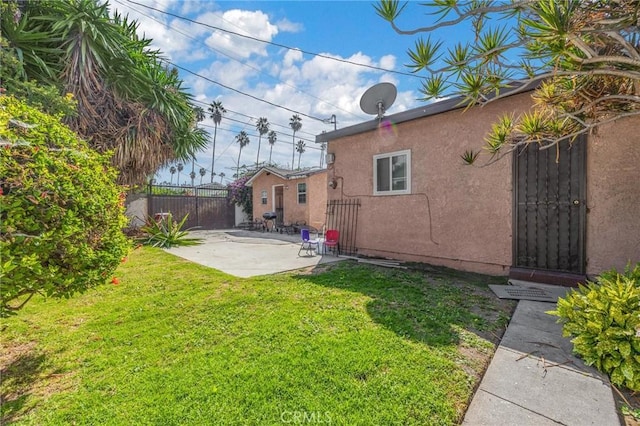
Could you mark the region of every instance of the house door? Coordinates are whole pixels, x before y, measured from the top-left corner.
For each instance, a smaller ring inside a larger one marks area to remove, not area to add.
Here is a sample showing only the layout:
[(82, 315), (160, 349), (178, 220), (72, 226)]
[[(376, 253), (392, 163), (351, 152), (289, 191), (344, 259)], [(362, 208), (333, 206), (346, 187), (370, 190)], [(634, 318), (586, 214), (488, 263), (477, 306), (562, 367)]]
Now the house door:
[(274, 203), (276, 215), (276, 223), (279, 227), (284, 224), (284, 211), (283, 194), (284, 186), (280, 185), (274, 187)]
[(514, 162), (514, 207), (513, 266), (517, 268), (585, 274), (585, 235), (586, 201), (585, 177), (586, 137), (580, 137), (571, 144), (563, 142), (556, 148), (540, 150), (538, 145), (533, 143), (525, 149), (515, 153)]

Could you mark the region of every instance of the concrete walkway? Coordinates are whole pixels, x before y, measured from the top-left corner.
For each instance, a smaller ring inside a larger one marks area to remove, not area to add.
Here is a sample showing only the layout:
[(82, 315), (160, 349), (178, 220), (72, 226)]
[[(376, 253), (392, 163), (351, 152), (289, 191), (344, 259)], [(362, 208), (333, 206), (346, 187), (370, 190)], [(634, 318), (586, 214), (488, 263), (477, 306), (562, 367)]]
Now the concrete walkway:
[(568, 425), (582, 426), (586, 425), (609, 426), (620, 425), (621, 421), (617, 413), (612, 390), (606, 377), (586, 365), (572, 354), (572, 345), (569, 339), (562, 337), (562, 326), (556, 323), (557, 318), (544, 312), (555, 309), (555, 303), (524, 301), (519, 303), (499, 346), (475, 394), (462, 424), (468, 426), (489, 425), (493, 426), (510, 425), (527, 426)]
[(321, 255), (307, 256), (304, 251), (298, 256), (301, 240), (299, 235), (291, 235), (268, 232), (235, 230), (215, 231), (190, 231), (190, 237), (203, 238), (203, 244), (194, 246), (174, 247), (165, 251), (175, 255), (238, 277), (249, 277), (283, 272), (343, 260), (333, 255)]

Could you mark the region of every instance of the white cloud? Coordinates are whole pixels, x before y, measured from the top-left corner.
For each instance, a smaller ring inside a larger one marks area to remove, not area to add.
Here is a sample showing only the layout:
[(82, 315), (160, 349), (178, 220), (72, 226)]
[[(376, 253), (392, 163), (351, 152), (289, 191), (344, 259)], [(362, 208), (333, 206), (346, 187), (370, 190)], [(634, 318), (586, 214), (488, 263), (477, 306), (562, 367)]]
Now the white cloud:
[(202, 49), (192, 48), (197, 45), (197, 37), (205, 33), (203, 27), (177, 18), (171, 18), (165, 14), (151, 9), (170, 10), (173, 5), (182, 3), (169, 0), (157, 0), (144, 3), (150, 8), (132, 4), (118, 2), (113, 5), (115, 10), (139, 22), (138, 36), (153, 40), (150, 48), (162, 51), (163, 55), (171, 60), (196, 60), (204, 57), (205, 53)]
[(216, 6), (216, 4), (209, 0), (181, 0), (175, 1), (174, 2), (179, 9), (179, 14), (183, 16), (204, 11), (205, 10), (210, 10)]
[[(234, 173), (239, 149), (233, 138), (241, 129), (248, 132), (251, 142), (243, 149), (241, 163), (250, 164), (255, 162), (258, 142), (255, 121), (248, 117), (267, 117), (273, 130), (278, 133), (278, 141), (273, 149), (273, 160), (284, 166), (291, 164), (293, 145), (292, 131), (287, 124), (295, 111), (302, 113), (302, 130), (296, 134), (296, 139), (306, 139), (307, 150), (302, 157), (302, 166), (318, 166), (320, 153), (319, 147), (313, 143), (315, 136), (323, 131), (333, 130), (333, 124), (323, 123), (305, 115), (325, 119), (336, 115), (339, 128), (373, 119), (359, 109), (359, 101), (366, 89), (383, 80), (398, 84), (397, 75), (303, 53), (299, 50), (281, 48), (159, 14), (150, 14), (163, 23), (156, 22), (139, 14), (141, 26), (147, 36), (154, 39), (154, 45), (180, 65), (212, 80), (272, 103), (261, 102), (206, 80), (184, 73), (185, 84), (197, 100), (208, 104), (214, 100), (220, 100), (229, 111), (224, 117), (217, 132), (216, 145), (216, 174), (224, 170), (228, 180)], [(149, 4), (164, 10), (171, 7), (180, 14), (200, 13), (191, 17), (198, 22), (272, 42), (279, 33), (304, 32), (304, 26), (283, 18), (272, 24), (268, 14), (258, 10), (216, 10), (225, 3), (157, 0)], [(387, 69), (396, 69), (397, 56), (386, 54), (377, 60), (363, 51), (344, 57), (330, 52), (323, 54), (330, 57)], [(416, 106), (415, 93), (409, 90), (399, 92), (390, 114)], [(212, 145), (198, 155), (196, 169), (211, 167)], [(260, 159), (268, 160), (269, 144), (263, 136)], [(213, 135), (213, 121), (208, 117), (202, 124)], [(203, 181), (208, 182), (210, 178), (208, 173)], [(277, 108), (276, 104), (290, 109)]]
[(294, 62), (298, 62), (302, 61), (303, 57), (303, 55), (301, 51), (297, 49), (288, 49), (285, 54), (284, 56), (282, 65), (286, 68), (292, 66)]
[(276, 27), (283, 32), (298, 33), (304, 31), (304, 24), (292, 22), (285, 18), (276, 22)]
[[(208, 13), (200, 17), (200, 20), (207, 21), (212, 21), (214, 16), (218, 27), (232, 32), (249, 36), (256, 39), (267, 41), (271, 41), (278, 32), (278, 27), (270, 23), (267, 15), (260, 11), (247, 11), (235, 9), (224, 12), (223, 15)], [(239, 56), (243, 58), (248, 58), (253, 55), (266, 56), (267, 52), (266, 48), (268, 44), (218, 30), (214, 30), (212, 34), (206, 39), (205, 43), (210, 47), (227, 52), (233, 52), (234, 56)]]
[(385, 55), (380, 59), (379, 66), (381, 68), (392, 70), (395, 69), (396, 65), (396, 57), (393, 55)]

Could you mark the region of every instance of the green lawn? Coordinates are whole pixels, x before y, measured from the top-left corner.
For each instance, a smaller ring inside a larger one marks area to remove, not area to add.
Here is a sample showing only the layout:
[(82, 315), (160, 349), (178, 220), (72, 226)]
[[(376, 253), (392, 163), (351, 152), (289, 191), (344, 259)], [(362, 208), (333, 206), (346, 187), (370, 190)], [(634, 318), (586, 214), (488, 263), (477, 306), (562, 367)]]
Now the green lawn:
[(157, 249), (144, 248), (134, 251), (118, 271), (120, 285), (106, 285), (69, 300), (33, 300), (17, 316), (2, 321), (2, 423), (32, 424), (169, 425), (250, 425), (326, 423), (344, 425), (446, 425), (459, 423), (494, 349), (495, 337), (501, 335), (515, 304), (496, 299), (486, 285), (504, 280), (440, 269), (416, 272), (345, 262), (319, 270), (242, 279), (182, 260)]

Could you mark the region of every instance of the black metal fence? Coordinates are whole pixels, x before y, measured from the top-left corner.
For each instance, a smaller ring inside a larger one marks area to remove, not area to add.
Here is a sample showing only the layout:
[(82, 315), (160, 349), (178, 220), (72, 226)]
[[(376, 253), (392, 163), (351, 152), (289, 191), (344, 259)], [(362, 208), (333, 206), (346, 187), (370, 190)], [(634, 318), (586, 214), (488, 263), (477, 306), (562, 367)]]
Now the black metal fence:
[(353, 198), (352, 199), (330, 200), (327, 202), (326, 215), (326, 229), (336, 229), (340, 232), (339, 241), (339, 253), (341, 254), (354, 256), (357, 255), (356, 239), (358, 216), (358, 211), (361, 204), (359, 199)]
[(184, 226), (190, 228), (196, 227), (200, 229), (229, 229), (235, 225), (235, 205), (229, 201), (227, 188), (192, 187), (163, 185), (149, 185), (147, 195), (149, 215), (153, 217), (158, 214), (169, 213), (177, 220), (181, 220), (184, 216), (189, 214)]

